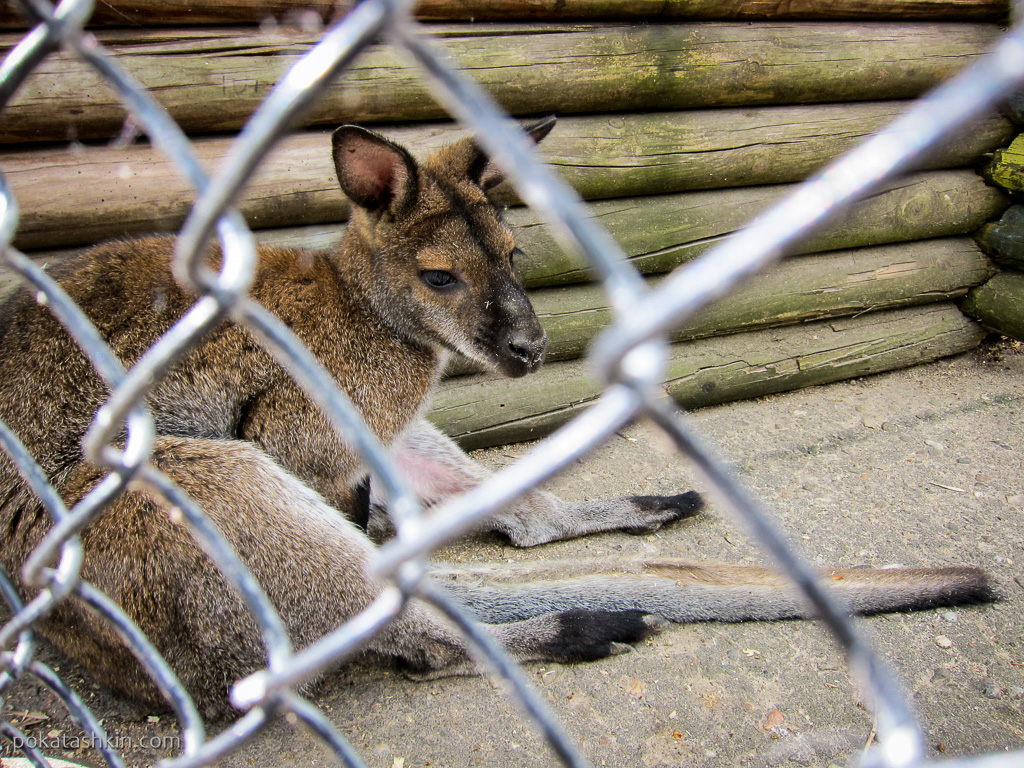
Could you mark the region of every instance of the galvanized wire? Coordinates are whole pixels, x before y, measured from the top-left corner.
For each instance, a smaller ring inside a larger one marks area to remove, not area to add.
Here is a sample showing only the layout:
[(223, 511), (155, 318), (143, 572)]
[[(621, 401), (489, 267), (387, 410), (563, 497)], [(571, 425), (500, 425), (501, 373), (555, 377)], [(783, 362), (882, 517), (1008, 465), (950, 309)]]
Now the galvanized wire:
[[(735, 236), (649, 292), (607, 232), (587, 214), (577, 195), (543, 166), (488, 95), (428, 40), (410, 14), (410, 0), (367, 0), (359, 4), (293, 66), (242, 131), (221, 173), (208, 179), (183, 132), (149, 94), (83, 27), (93, 10), (89, 0), (65, 0), (55, 8), (43, 0), (19, 0), (35, 26), (0, 64), (0, 110), (40, 62), (59, 48), (78, 56), (116, 89), (130, 114), (196, 190), (197, 202), (180, 233), (174, 263), (175, 278), (201, 295), (195, 307), (126, 372), (94, 327), (49, 276), (11, 246), (19, 219), (17, 201), (0, 173), (0, 242), (7, 264), (29, 282), (79, 344), (112, 392), (87, 434), (87, 457), (110, 474), (70, 511), (17, 437), (0, 423), (0, 444), (55, 522), (25, 567), (25, 577), (41, 591), (27, 606), (19, 600), (7, 574), (0, 571), (0, 592), (13, 616), (0, 631), (0, 703), (18, 678), (33, 676), (55, 692), (82, 731), (97, 741), (108, 765), (122, 766), (94, 715), (54, 671), (34, 659), (33, 626), (64, 600), (78, 598), (102, 616), (133, 651), (175, 712), (183, 734), (183, 752), (163, 765), (186, 768), (214, 763), (285, 714), (303, 724), (346, 766), (363, 766), (359, 754), (318, 708), (295, 692), (300, 685), (355, 653), (414, 597), (433, 605), (464, 633), (476, 656), (520, 703), (565, 766), (587, 764), (517, 666), (485, 632), (429, 578), (425, 562), (429, 554), (590, 451), (631, 420), (644, 417), (660, 428), (750, 527), (767, 550), (807, 596), (873, 694), (880, 744), (862, 756), (863, 765), (896, 768), (925, 764), (923, 737), (903, 694), (849, 619), (777, 530), (760, 504), (732, 478), (683, 417), (656, 396), (666, 356), (665, 335), (672, 326), (774, 262), (821, 223), (885, 183), (960, 125), (999, 100), (1024, 79), (1024, 33), (1019, 25), (1009, 31), (994, 51), (922, 101), (897, 122), (830, 166)], [(352, 402), (290, 330), (247, 297), (257, 258), (252, 235), (233, 206), (246, 182), (282, 135), (366, 46), (380, 36), (409, 53), (450, 113), (469, 125), (527, 203), (544, 211), (565, 247), (585, 254), (598, 269), (616, 317), (594, 347), (593, 365), (609, 386), (597, 403), (509, 467), (433, 512), (429, 528), (421, 524), (421, 507)], [(170, 368), (226, 317), (250, 330), (327, 415), (337, 432), (356, 447), (385, 490), (396, 526), (395, 539), (381, 548), (371, 568), (394, 584), (357, 617), (302, 651), (294, 652), (281, 619), (254, 578), (200, 507), (148, 462), (155, 431), (144, 397)], [(231, 701), (248, 711), (229, 728), (209, 739), (193, 701), (148, 639), (110, 599), (79, 577), (82, 555), (78, 536), (135, 479), (171, 504), (253, 613), (266, 647), (268, 667), (235, 684)], [(46, 765), (46, 757), (0, 712), (0, 735), (20, 745), (32, 765)], [(972, 767), (1020, 765), (1024, 754), (979, 756), (945, 763)], [(216, 273), (198, 256), (215, 231), (225, 256)]]

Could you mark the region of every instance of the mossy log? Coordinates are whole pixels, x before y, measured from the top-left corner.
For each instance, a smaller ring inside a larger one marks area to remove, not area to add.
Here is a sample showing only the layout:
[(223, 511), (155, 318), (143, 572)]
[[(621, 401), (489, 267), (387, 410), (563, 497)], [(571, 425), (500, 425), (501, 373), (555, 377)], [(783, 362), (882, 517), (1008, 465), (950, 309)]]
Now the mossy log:
[(981, 19), (996, 20), (1005, 18), (1008, 11), (1007, 3), (988, 0), (829, 0), (648, 0), (499, 0), (477, 0), (454, 3), (449, 0), (418, 0), (417, 13), (421, 18), (443, 20), (463, 20), (499, 18), (571, 19), (576, 18), (719, 19), (822, 19)]
[[(914, 365), (972, 349), (985, 336), (985, 331), (950, 303), (919, 307), (693, 341), (673, 346), (666, 372), (665, 390), (686, 408), (693, 408), (851, 378)], [(486, 376), (453, 378), (442, 385), (428, 418), (468, 449), (541, 438), (582, 411), (599, 396), (601, 389), (584, 360), (550, 364), (526, 379), (510, 380)]]
[(1024, 271), (1024, 205), (1013, 205), (1005, 211), (999, 220), (985, 224), (978, 232), (977, 239), (985, 251), (996, 260), (1003, 264)]
[[(591, 214), (609, 230), (636, 269), (645, 274), (663, 273), (699, 255), (746, 224), (752, 217), (793, 191), (789, 184), (598, 201), (590, 204)], [(1009, 202), (1003, 194), (985, 184), (972, 170), (924, 172), (900, 179), (889, 190), (862, 201), (799, 245), (800, 254), (969, 233), (1000, 213)], [(584, 282), (596, 277), (583, 256), (561, 250), (554, 240), (550, 228), (541, 225), (537, 214), (526, 208), (509, 210), (508, 219), (517, 229), (517, 241), (523, 253), (517, 261), (525, 283), (531, 287)]]
[[(555, 0), (418, 0), (414, 11), (420, 19), (469, 21), (478, 20), (648, 19), (851, 19), (1000, 20), (1008, 14), (1006, 0), (806, 0), (781, 2), (774, 0)], [(338, 15), (338, 0), (277, 0), (255, 3), (250, 0), (107, 0), (97, 4), (90, 25), (246, 24), (290, 24), (329, 23)], [(25, 22), (11, 2), (0, 5), (0, 28), (24, 28)]]
[[(929, 23), (756, 24), (714, 22), (686, 24), (626, 25), (528, 25), (430, 26), (437, 42), (512, 114), (642, 111), (702, 107), (914, 98), (956, 72), (992, 45), (1002, 32), (993, 24)], [(317, 40), (311, 35), (194, 28), (180, 31), (104, 30), (103, 38), (118, 61), (153, 93), (188, 134), (238, 130), (294, 62)], [(68, 54), (55, 54), (40, 63), (6, 108), (0, 121), (0, 143), (117, 137), (122, 132), (126, 113), (117, 97), (96, 72)], [(372, 46), (329, 88), (305, 117), (305, 124), (423, 120), (445, 116), (426, 88), (419, 71), (390, 46)], [(10, 33), (2, 39), (9, 48), (21, 38)]]
[(991, 159), (985, 166), (982, 172), (991, 181), (1012, 192), (1019, 193), (1024, 192), (1024, 134), (1016, 137), (1006, 148), (995, 151)]
[[(672, 331), (670, 338), (674, 341), (716, 336), (760, 327), (782, 325), (959, 297), (989, 278), (994, 272), (991, 263), (970, 238), (943, 238), (791, 258), (724, 297)], [(542, 289), (531, 292), (531, 300), (549, 335), (548, 360), (574, 359), (583, 356), (594, 337), (614, 318), (599, 284)], [(650, 282), (656, 286), (662, 279), (656, 278)]]
[(982, 325), (1019, 341), (1024, 341), (1024, 274), (1013, 272), (1003, 272), (993, 277), (987, 282), (971, 291), (962, 304), (962, 308), (965, 313), (979, 321)]
[[(797, 253), (809, 253), (966, 234), (1000, 213), (1008, 201), (968, 169), (919, 173), (902, 179), (892, 188), (858, 204), (802, 244)], [(754, 214), (791, 191), (791, 185), (777, 185), (594, 202), (589, 209), (615, 237), (638, 270), (646, 275), (664, 272), (699, 255), (744, 224)], [(558, 247), (548, 229), (540, 225), (537, 214), (527, 209), (511, 209), (507, 216), (517, 231), (517, 239), (523, 251), (516, 264), (528, 288), (586, 282), (594, 276), (581, 257), (570, 255)], [(287, 247), (326, 249), (341, 241), (345, 224), (257, 230), (258, 242)], [(38, 252), (32, 255), (42, 263), (57, 264), (76, 250)], [(8, 292), (12, 277), (0, 267), (0, 297)]]
[[(855, 104), (613, 115), (564, 118), (541, 147), (545, 158), (587, 199), (648, 195), (690, 189), (770, 184), (800, 180), (896, 117), (907, 106), (903, 101)], [(20, 150), (0, 154), (0, 165), (23, 213), (15, 242), (21, 249), (42, 249), (94, 243), (104, 239), (148, 232), (177, 230), (190, 210), (195, 197), (173, 163), (148, 145), (119, 148), (75, 145), (72, 149)], [(246, 189), (239, 207), (252, 227), (265, 228), (340, 221), (347, 217), (347, 202), (338, 189), (331, 158), (328, 132), (316, 130), (287, 138), (270, 154)], [(935, 168), (963, 165), (1010, 140), (1014, 130), (1005, 119), (991, 116), (973, 121), (970, 132), (933, 153), (927, 164)], [(385, 133), (424, 155), (462, 134), (447, 124), (387, 128)], [(207, 167), (214, 170), (230, 149), (230, 139), (201, 139), (194, 142), (195, 151)], [(499, 194), (508, 202), (515, 202), (510, 189)]]

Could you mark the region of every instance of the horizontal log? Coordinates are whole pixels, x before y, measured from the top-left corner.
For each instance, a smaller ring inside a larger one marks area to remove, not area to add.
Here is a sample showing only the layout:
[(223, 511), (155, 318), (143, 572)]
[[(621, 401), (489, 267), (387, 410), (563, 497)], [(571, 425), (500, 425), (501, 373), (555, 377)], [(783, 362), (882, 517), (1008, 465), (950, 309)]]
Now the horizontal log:
[[(635, 268), (646, 274), (665, 272), (700, 255), (745, 225), (751, 218), (793, 191), (790, 184), (609, 200), (590, 203), (590, 214), (609, 230)], [(797, 253), (809, 253), (970, 233), (1006, 208), (1007, 197), (984, 183), (972, 170), (923, 172), (901, 179), (888, 190), (862, 201), (799, 245)], [(560, 249), (549, 227), (540, 225), (538, 215), (527, 209), (512, 209), (507, 217), (517, 230), (517, 241), (524, 254), (517, 260), (525, 283), (531, 287), (584, 282), (597, 277), (583, 256)]]
[[(930, 302), (962, 296), (972, 287), (981, 284), (994, 274), (991, 263), (970, 238), (944, 238), (792, 258), (780, 264), (711, 305), (672, 331), (670, 339), (677, 341), (727, 334), (762, 327), (782, 325)], [(583, 356), (595, 336), (614, 319), (603, 290), (598, 284), (534, 290), (530, 298), (549, 336), (548, 361), (572, 359)], [(649, 283), (656, 285), (662, 281), (656, 278)]]
[[(758, 24), (713, 22), (688, 24), (431, 26), (432, 37), (512, 114), (596, 112), (913, 98), (952, 75), (992, 45), (1001, 33), (996, 25), (949, 23), (866, 24), (768, 23)], [(117, 61), (151, 91), (189, 134), (237, 130), (317, 37), (301, 33), (239, 33), (237, 29), (193, 29), (172, 33), (144, 30), (113, 30), (102, 34)], [(97, 73), (68, 54), (56, 54), (43, 60), (5, 109), (0, 122), (0, 143), (117, 137), (121, 133), (126, 115), (120, 101)], [(391, 47), (373, 46), (360, 55), (348, 70), (328, 88), (305, 117), (305, 124), (333, 124), (339, 120), (371, 122), (436, 119), (445, 115), (424, 86), (420, 72)], [(8, 33), (2, 40), (9, 48), (21, 38)]]
[[(809, 253), (966, 234), (1000, 213), (1008, 203), (1002, 194), (987, 185), (969, 169), (914, 174), (901, 180), (890, 189), (861, 202), (802, 244), (797, 253)], [(707, 250), (792, 189), (789, 184), (593, 202), (589, 211), (611, 232), (639, 271), (647, 275), (667, 271)], [(581, 257), (568, 255), (558, 247), (547, 228), (540, 225), (538, 215), (526, 209), (511, 209), (507, 215), (517, 232), (517, 239), (523, 251), (517, 262), (520, 274), (529, 288), (589, 281), (594, 276)], [(285, 247), (326, 249), (341, 241), (345, 224), (256, 230), (258, 242)], [(77, 251), (43, 251), (33, 254), (38, 262), (54, 265)], [(13, 277), (0, 266), (0, 297), (6, 294), (13, 283)]]
[[(951, 304), (945, 303), (688, 342), (672, 346), (666, 373), (666, 391), (688, 409), (851, 378), (914, 365), (972, 349), (986, 333)], [(428, 418), (468, 449), (541, 438), (588, 407), (602, 391), (584, 361), (568, 361), (547, 366), (526, 379), (511, 380), (488, 377), (461, 377), (443, 383)]]
[(416, 14), (422, 18), (444, 20), (463, 20), (501, 18), (565, 19), (602, 17), (612, 18), (703, 19), (881, 19), (985, 19), (994, 20), (1005, 18), (1009, 10), (1007, 2), (994, 2), (990, 0), (826, 0), (502, 0), (476, 0), (453, 3), (448, 0), (418, 0)]
[[(914, 174), (899, 181), (894, 187), (859, 203), (802, 244), (797, 253), (811, 253), (957, 235), (969, 233), (1000, 213), (1008, 203), (1000, 192), (988, 186), (969, 169)], [(792, 189), (789, 184), (594, 202), (589, 211), (612, 233), (641, 274), (665, 272), (693, 258), (730, 234), (763, 208), (775, 202)], [(516, 264), (525, 283), (531, 288), (589, 281), (594, 275), (580, 257), (567, 255), (555, 242), (547, 228), (540, 225), (536, 214), (526, 209), (512, 209), (508, 214), (523, 252)], [(331, 225), (259, 230), (255, 234), (260, 243), (289, 247), (326, 249), (341, 241), (345, 225)], [(38, 262), (54, 265), (77, 251), (34, 253)], [(5, 295), (13, 284), (13, 277), (0, 267), (0, 296)]]
[(1019, 341), (1024, 341), (1024, 274), (1013, 272), (1004, 272), (993, 277), (989, 281), (970, 292), (962, 304), (962, 310), (986, 327)]
[(985, 177), (1009, 191), (1017, 193), (1024, 192), (1024, 134), (1016, 137), (1006, 148), (995, 151), (989, 161), (982, 170)]
[(977, 234), (977, 238), (983, 249), (996, 260), (1007, 266), (1024, 271), (1024, 205), (1017, 204), (1007, 209), (999, 220), (984, 225)]
[[(797, 2), (772, 0), (557, 0), (418, 0), (414, 10), (419, 19), (471, 21), (477, 20), (642, 19), (856, 19), (865, 18), (981, 20), (999, 20), (1008, 14), (1008, 3), (1004, 0), (801, 0)], [(336, 0), (278, 0), (257, 3), (247, 0), (107, 0), (97, 5), (89, 25), (248, 24), (293, 24), (328, 23), (336, 16), (339, 4)], [(25, 28), (25, 21), (12, 2), (0, 6), (0, 28)]]
[[(563, 119), (541, 147), (544, 157), (587, 199), (645, 195), (691, 189), (771, 184), (800, 180), (900, 114), (907, 104), (902, 101), (852, 104), (571, 117)], [(20, 150), (0, 154), (0, 166), (23, 212), (15, 243), (21, 249), (42, 249), (94, 243), (112, 237), (178, 229), (191, 208), (194, 194), (173, 163), (148, 145), (119, 148), (75, 145), (72, 149)], [(284, 139), (259, 168), (239, 204), (251, 227), (264, 228), (340, 221), (347, 217), (347, 202), (338, 190), (330, 154), (328, 131), (311, 131)], [(969, 132), (932, 153), (928, 165), (935, 168), (963, 165), (1008, 142), (1014, 131), (1007, 120), (990, 115), (972, 122)], [(385, 133), (423, 155), (463, 134), (448, 124), (388, 128)], [(200, 160), (211, 172), (230, 151), (231, 139), (200, 139), (193, 143)], [(515, 202), (507, 190), (503, 199)]]

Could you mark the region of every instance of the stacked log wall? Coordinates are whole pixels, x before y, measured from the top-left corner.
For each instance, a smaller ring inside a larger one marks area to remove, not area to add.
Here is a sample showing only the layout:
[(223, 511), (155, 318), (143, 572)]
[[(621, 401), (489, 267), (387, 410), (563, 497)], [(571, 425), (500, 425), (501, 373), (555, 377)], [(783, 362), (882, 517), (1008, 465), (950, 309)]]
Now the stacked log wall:
[[(1000, 269), (985, 283), (971, 289), (961, 304), (961, 309), (983, 326), (1020, 342), (1024, 342), (1024, 134), (1020, 134), (1004, 149), (996, 151), (983, 169), (983, 175), (995, 185), (1007, 191), (1013, 203), (998, 220), (987, 223), (977, 232), (977, 239), (982, 248), (999, 264)], [(1024, 125), (1024, 96), (1019, 95), (1008, 104), (1006, 112), (1018, 126)]]
[[(429, 0), (417, 6), (430, 34), (518, 119), (557, 111), (560, 124), (542, 146), (544, 156), (578, 191), (651, 283), (728, 236), (804, 178), (894, 118), (915, 98), (980, 56), (1000, 35), (1009, 4), (976, 0), (860, 0), (722, 3), (703, 0), (464, 0), (458, 4)], [(674, 331), (666, 391), (689, 408), (872, 373), (963, 351), (978, 343), (986, 331), (956, 307), (972, 308), (997, 269), (969, 235), (1004, 213), (1008, 198), (974, 172), (981, 158), (1008, 144), (1016, 133), (1011, 120), (992, 113), (930, 155), (914, 173), (852, 209), (802, 245), (798, 254)], [(114, 94), (90, 71), (62, 53), (47, 59), (0, 117), (0, 166), (22, 209), (15, 245), (48, 264), (102, 239), (177, 229), (195, 198), (171, 162), (137, 138)], [(228, 152), (232, 138), (280, 76), (319, 37), (312, 27), (330, 20), (335, 3), (278, 1), (268, 4), (115, 0), (97, 8), (95, 34), (191, 134), (202, 161), (213, 171)], [(561, 250), (537, 214), (520, 207), (512, 189), (499, 189), (525, 254), (518, 265), (551, 339), (548, 362), (539, 374), (513, 383), (477, 372), (466, 360), (453, 361), (431, 417), (469, 447), (541, 436), (587, 405), (599, 391), (580, 356), (612, 315), (587, 263)], [(329, 151), (329, 127), (342, 122), (367, 123), (424, 154), (459, 134), (397, 52), (379, 44), (361, 56), (260, 169), (238, 205), (262, 242), (327, 248), (342, 236), (348, 207), (335, 182)], [(0, 46), (8, 51), (22, 35), (7, 5), (0, 14)], [(0, 292), (14, 287), (9, 276), (0, 275)]]

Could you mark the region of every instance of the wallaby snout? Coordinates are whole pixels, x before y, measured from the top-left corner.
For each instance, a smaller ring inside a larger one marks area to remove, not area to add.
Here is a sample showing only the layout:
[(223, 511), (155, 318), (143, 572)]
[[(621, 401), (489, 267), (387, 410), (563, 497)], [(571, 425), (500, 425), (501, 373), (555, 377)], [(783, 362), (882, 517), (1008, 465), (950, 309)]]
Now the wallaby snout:
[(502, 374), (514, 378), (523, 376), (533, 372), (541, 365), (547, 342), (546, 333), (531, 310), (532, 322), (526, 327), (516, 327), (508, 328), (504, 336), (503, 350), (505, 357), (499, 364)]

